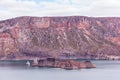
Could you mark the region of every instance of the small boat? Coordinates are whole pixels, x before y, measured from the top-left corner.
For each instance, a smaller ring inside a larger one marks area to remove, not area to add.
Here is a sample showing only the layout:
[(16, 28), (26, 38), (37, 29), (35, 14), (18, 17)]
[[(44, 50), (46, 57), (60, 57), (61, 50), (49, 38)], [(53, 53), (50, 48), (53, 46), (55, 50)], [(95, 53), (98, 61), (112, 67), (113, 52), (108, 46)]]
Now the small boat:
[(25, 63), (29, 66), (30, 66), (30, 62), (28, 61)]

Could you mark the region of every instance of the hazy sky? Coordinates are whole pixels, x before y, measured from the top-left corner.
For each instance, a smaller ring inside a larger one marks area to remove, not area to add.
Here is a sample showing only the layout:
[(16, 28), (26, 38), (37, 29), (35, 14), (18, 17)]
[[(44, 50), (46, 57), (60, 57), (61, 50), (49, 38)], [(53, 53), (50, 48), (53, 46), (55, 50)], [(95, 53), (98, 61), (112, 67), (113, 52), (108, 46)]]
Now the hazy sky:
[(119, 16), (120, 18), (120, 0), (0, 0), (0, 19), (4, 19), (20, 16), (71, 16), (75, 15), (84, 16), (99, 16), (97, 17), (104, 16), (110, 16), (114, 17), (115, 16)]

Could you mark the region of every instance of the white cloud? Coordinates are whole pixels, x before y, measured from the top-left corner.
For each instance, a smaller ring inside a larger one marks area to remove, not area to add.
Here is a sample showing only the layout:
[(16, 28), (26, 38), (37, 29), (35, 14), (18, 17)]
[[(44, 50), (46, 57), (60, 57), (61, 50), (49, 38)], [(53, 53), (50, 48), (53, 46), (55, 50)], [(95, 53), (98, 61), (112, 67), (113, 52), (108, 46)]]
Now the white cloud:
[(55, 0), (50, 2), (50, 1), (43, 0), (38, 3), (39, 2), (35, 2), (35, 0), (0, 0), (0, 19), (4, 19), (20, 16), (70, 16), (74, 15), (87, 16), (119, 16), (120, 18), (120, 7), (119, 3), (120, 5), (120, 0)]
[(100, 1), (95, 1), (91, 4), (90, 9), (88, 12), (89, 12), (89, 15), (93, 16), (91, 15), (98, 16), (119, 16), (120, 18), (120, 4), (119, 6), (120, 2), (119, 0), (98, 0)]

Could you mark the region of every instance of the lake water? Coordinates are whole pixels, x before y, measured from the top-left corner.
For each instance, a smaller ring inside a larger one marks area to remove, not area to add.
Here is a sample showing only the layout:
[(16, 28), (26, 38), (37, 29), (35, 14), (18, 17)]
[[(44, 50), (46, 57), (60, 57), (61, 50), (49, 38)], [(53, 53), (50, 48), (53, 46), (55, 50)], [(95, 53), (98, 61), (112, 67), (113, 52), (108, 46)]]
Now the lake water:
[(25, 66), (26, 61), (18, 62), (14, 61), (12, 62), (6, 61), (8, 62), (4, 61), (0, 61), (0, 80), (120, 80), (120, 61), (113, 61), (95, 60), (97, 61), (92, 61), (93, 64), (94, 62), (97, 66), (97, 68), (91, 69), (72, 70), (68, 70), (53, 68), (44, 68), (32, 67), (28, 67), (26, 64)]

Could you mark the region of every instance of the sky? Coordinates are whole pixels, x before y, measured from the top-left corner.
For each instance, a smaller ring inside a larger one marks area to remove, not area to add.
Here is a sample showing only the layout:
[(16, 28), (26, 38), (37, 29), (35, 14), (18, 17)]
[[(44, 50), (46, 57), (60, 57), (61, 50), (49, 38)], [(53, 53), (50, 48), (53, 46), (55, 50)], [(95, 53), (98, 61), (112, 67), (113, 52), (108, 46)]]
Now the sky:
[(40, 17), (53, 16), (81, 16), (98, 17), (120, 17), (120, 0), (0, 0), (0, 20), (2, 20), (16, 17), (23, 16), (36, 16)]

